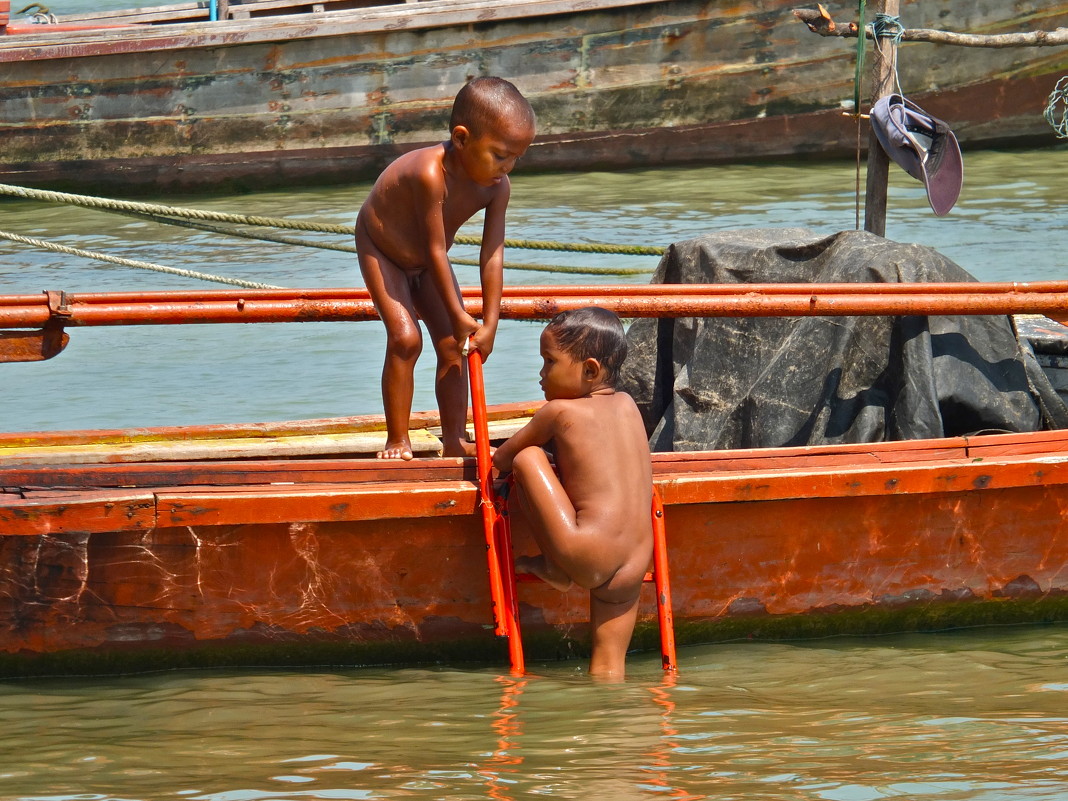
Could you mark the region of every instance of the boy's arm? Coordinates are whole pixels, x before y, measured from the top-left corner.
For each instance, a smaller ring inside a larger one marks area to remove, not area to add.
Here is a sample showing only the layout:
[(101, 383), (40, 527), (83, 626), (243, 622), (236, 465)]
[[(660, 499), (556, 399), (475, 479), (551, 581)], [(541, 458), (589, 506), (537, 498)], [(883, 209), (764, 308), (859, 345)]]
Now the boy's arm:
[(474, 335), (473, 342), (485, 360), (492, 351), (499, 320), (503, 284), (505, 213), (510, 197), (510, 182), (506, 175), (500, 184), (499, 191), (486, 209), (480, 255), (480, 279), (483, 303), (482, 326)]
[(511, 470), (514, 457), (527, 446), (543, 446), (553, 439), (560, 408), (558, 403), (551, 401), (540, 408), (526, 425), (495, 450), (493, 457), (493, 466), (503, 473)]
[(444, 176), (437, 165), (432, 165), (423, 171), (417, 184), (418, 190), (417, 205), (422, 211), (422, 225), (426, 241), (426, 250), (431, 278), (452, 323), (454, 337), (462, 344), (478, 328), (478, 324), (465, 310), (448, 254), (448, 250), (443, 213), (443, 205), (445, 193)]

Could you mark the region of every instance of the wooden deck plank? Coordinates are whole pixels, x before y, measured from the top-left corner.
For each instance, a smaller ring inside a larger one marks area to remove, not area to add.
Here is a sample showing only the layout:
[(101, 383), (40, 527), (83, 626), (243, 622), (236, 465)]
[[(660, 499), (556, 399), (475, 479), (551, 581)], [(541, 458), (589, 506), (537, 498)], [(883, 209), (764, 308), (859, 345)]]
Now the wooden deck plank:
[[(161, 461), (184, 461), (198, 459), (227, 459), (350, 454), (359, 455), (374, 454), (385, 446), (385, 432), (356, 432), (347, 434), (324, 434), (303, 436), (163, 441), (63, 445), (25, 446), (0, 446), (0, 464), (64, 465), (93, 462), (100, 463)], [(410, 434), (413, 452), (425, 455), (441, 454), (441, 444), (439, 439), (426, 430), (412, 430)]]
[(141, 487), (159, 487), (209, 485), (244, 485), (311, 483), (349, 483), (394, 481), (475, 480), (476, 473), (473, 459), (435, 457), (415, 459), (409, 462), (391, 460), (319, 458), (314, 459), (231, 461), (203, 461), (159, 463), (129, 463), (0, 467), (0, 487), (47, 488)]
[[(72, 444), (190, 439), (227, 439), (239, 437), (255, 437), (385, 431), (385, 420), (381, 413), (342, 417), (245, 423), (236, 423), (138, 428), (24, 432), (0, 432), (0, 448), (13, 444), (24, 445)], [(491, 422), (532, 416), (545, 401), (530, 401), (494, 405), (488, 408), (488, 418)], [(418, 411), (412, 413), (410, 424), (413, 429), (434, 427), (440, 425), (438, 411)]]

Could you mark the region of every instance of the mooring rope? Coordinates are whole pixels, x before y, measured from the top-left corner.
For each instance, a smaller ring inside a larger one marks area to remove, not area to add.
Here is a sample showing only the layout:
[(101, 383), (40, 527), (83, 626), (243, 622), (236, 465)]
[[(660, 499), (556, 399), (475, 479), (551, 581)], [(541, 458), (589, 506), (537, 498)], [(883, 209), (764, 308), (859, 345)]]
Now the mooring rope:
[[(323, 249), (355, 254), (357, 250), (355, 246), (330, 242), (319, 242), (293, 237), (244, 231), (234, 228), (213, 225), (191, 220), (183, 220), (147, 212), (127, 211), (118, 212), (133, 218), (242, 238), (291, 245)], [(629, 275), (652, 274), (652, 270), (645, 268), (615, 268), (587, 267), (526, 263), (505, 263), (506, 270), (593, 275)], [(452, 263), (467, 266), (480, 266), (479, 261), (460, 258), (451, 258)]]
[[(32, 200), (40, 200), (112, 211), (152, 213), (163, 216), (315, 232), (338, 234), (352, 236), (352, 225), (333, 224), (251, 215), (237, 214), (89, 196), (0, 184), (0, 193)], [(505, 239), (505, 246), (518, 249), (543, 250), (622, 255), (662, 256), (666, 250), (662, 247), (616, 245), (599, 243), (569, 243), (547, 240)], [(482, 242), (479, 237), (461, 235), (455, 238), (455, 244), (478, 245)]]
[(275, 234), (249, 232), (230, 227), (219, 226), (193, 220), (186, 220), (149, 212), (129, 211), (118, 211), (123, 215), (138, 219), (169, 225), (247, 239), (352, 253), (356, 252), (355, 246), (329, 242), (320, 242)]
[(258, 289), (279, 289), (285, 287), (221, 276), (130, 259), (72, 247), (8, 232), (0, 231), (0, 238), (56, 252), (80, 256), (96, 260), (118, 264), (123, 266), (154, 271), (219, 283)]

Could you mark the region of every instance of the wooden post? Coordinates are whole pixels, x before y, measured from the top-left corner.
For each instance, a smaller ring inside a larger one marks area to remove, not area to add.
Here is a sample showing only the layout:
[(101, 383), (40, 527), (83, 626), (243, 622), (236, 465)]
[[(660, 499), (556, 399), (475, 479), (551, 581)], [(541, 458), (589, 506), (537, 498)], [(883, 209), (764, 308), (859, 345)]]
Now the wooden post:
[[(865, 208), (865, 230), (885, 237), (889, 159), (873, 132), (869, 132)], [(890, 38), (874, 39), (872, 95), (871, 104), (894, 90), (894, 77), (896, 73), (897, 45)], [(900, 0), (875, 0), (874, 12), (897, 16), (900, 8)]]

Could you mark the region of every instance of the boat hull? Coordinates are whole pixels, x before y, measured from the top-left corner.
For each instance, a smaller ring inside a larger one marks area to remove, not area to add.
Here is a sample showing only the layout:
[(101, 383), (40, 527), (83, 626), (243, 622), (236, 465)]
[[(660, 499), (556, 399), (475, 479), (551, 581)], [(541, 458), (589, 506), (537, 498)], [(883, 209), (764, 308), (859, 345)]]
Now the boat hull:
[[(428, 459), (388, 464), (354, 457), (128, 462), (114, 443), (111, 463), (22, 465), (16, 449), (42, 445), (30, 435), (2, 435), (0, 516), (0, 672), (11, 675), (231, 664), (367, 664), (481, 660), (507, 662), (504, 645), (494, 637), (475, 469), (470, 460)], [(949, 628), (955, 625), (1066, 620), (1068, 598), (1068, 431), (940, 440), (654, 455), (655, 480), (664, 499), (676, 636), (680, 644)], [(586, 595), (523, 582), (519, 609), (529, 661), (581, 655), (588, 651)], [(657, 648), (654, 598), (644, 595), (635, 645)], [(534, 548), (520, 511), (512, 515), (516, 553)], [(49, 448), (71, 447), (58, 435), (48, 435)]]
[[(429, 0), (420, 4), (271, 18), (0, 38), (6, 83), (0, 89), (0, 127), (6, 139), (0, 181), (22, 185), (114, 192), (250, 188), (370, 179), (402, 151), (445, 138), (452, 97), (475, 74), (498, 74), (512, 79), (531, 100), (539, 119), (539, 135), (524, 160), (524, 170), (612, 169), (693, 162), (711, 163), (766, 158), (845, 155), (857, 147), (856, 123), (841, 113), (841, 103), (853, 97), (854, 51), (849, 41), (813, 35), (792, 16), (793, 1), (725, 3), (720, 0), (604, 0), (594, 3), (542, 0), (495, 3)], [(917, 43), (903, 46), (900, 61), (902, 89), (933, 113), (949, 121), (963, 144), (1046, 144), (1055, 136), (1041, 115), (1048, 95), (1068, 64), (1064, 48), (987, 49), (953, 48)], [(1068, 3), (1048, 2), (1033, 14), (1020, 15), (996, 2), (954, 3), (949, 19), (962, 31), (994, 33), (1068, 25)], [(903, 2), (902, 17), (910, 27), (941, 27), (943, 4)]]

